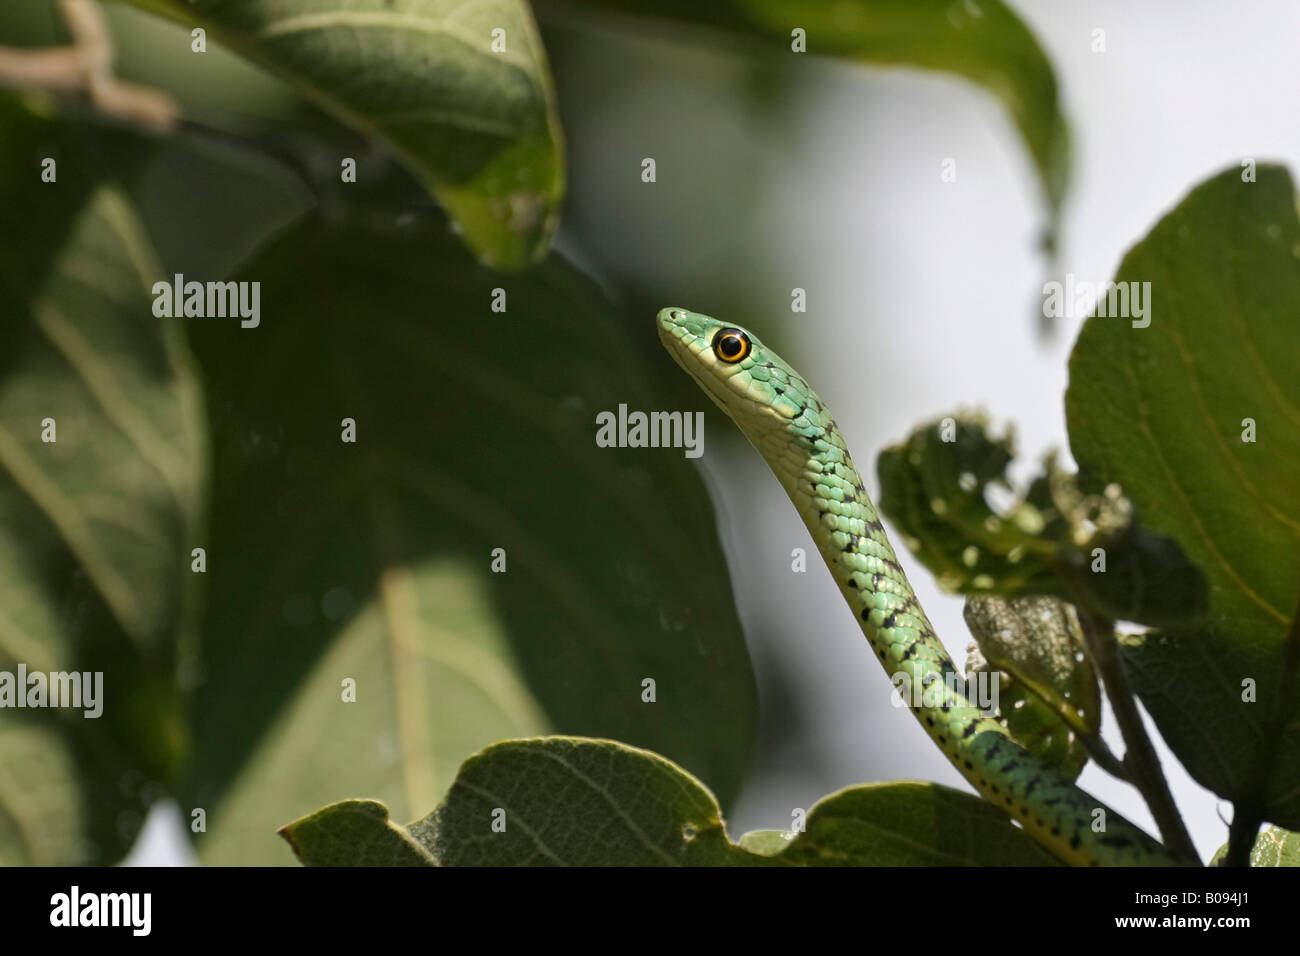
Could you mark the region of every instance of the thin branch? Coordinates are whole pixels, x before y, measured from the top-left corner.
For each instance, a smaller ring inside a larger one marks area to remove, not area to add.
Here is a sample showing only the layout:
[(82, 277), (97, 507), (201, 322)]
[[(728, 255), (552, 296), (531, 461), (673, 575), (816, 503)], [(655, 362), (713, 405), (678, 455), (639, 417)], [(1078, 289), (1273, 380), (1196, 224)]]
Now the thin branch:
[(1245, 867), (1250, 865), (1250, 856), (1263, 820), (1263, 815), (1257, 807), (1234, 803), (1234, 812), (1232, 821), (1229, 827), (1229, 838), (1227, 852), (1219, 864), (1224, 867)]
[(1132, 782), (1143, 796), (1155, 819), (1167, 848), (1190, 864), (1201, 861), (1170, 792), (1158, 759), (1120, 665), (1112, 622), (1080, 604), (1076, 606), (1086, 647), (1109, 699), (1126, 746), (1123, 763)]
[(1078, 736), (1087, 750), (1091, 759), (1104, 770), (1124, 782), (1133, 783), (1128, 769), (1120, 758), (1112, 752), (1103, 739), (1098, 735), (1087, 734)]
[(39, 90), (65, 97), (83, 96), (104, 113), (157, 130), (171, 130), (180, 118), (180, 107), (174, 99), (161, 91), (119, 79), (112, 72), (115, 52), (107, 23), (99, 6), (92, 0), (59, 0), (59, 9), (72, 37), (72, 45), (50, 49), (28, 50), (0, 47), (0, 86), (23, 90)]

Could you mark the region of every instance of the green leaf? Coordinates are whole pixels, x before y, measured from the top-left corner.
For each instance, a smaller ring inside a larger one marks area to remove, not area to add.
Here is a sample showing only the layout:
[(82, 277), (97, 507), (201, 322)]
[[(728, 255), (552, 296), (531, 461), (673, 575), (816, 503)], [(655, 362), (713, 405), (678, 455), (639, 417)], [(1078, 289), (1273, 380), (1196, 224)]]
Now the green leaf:
[(404, 829), (389, 822), (388, 808), (375, 800), (348, 800), (331, 805), (281, 828), (279, 833), (289, 844), (302, 863), (311, 866), (433, 866), (436, 861)]
[[(158, 274), (152, 247), (125, 193), (79, 153), (80, 137), (4, 98), (0, 100), (0, 207), (25, 227), (0, 237), (0, 471), (0, 671), (77, 671), (88, 688), (102, 680), (97, 717), (84, 716), (88, 707), (4, 711), (0, 731), (0, 861), (46, 864), (113, 863), (130, 847), (150, 805), (176, 776), (187, 745), (177, 672), (193, 653), (196, 583), (188, 568), (205, 496), (206, 434), (201, 396), (184, 338), (152, 316), (149, 289)], [(43, 157), (56, 158), (57, 181), (40, 182)]]
[(612, 741), (566, 737), (499, 742), (466, 760), (445, 800), (432, 814), (408, 828), (442, 865), (742, 865), (752, 858), (728, 842), (716, 799), (694, 776), (656, 754)]
[[(754, 831), (733, 845), (728, 839), (716, 800), (695, 777), (657, 755), (612, 741), (564, 737), (499, 742), (467, 760), (443, 803), (430, 815), (405, 830), (443, 865), (754, 865), (1056, 865), (1058, 861), (1010, 823), (999, 810), (976, 797), (933, 784), (895, 783), (848, 788), (819, 801), (807, 815), (806, 832)], [(331, 846), (331, 860), (349, 855), (357, 830), (332, 819), (327, 810), (312, 816), (322, 824), (318, 840)]]
[(1081, 738), (1097, 736), (1101, 721), (1100, 694), (1097, 679), (1090, 663), (1082, 655), (1084, 644), (1074, 607), (1054, 597), (1034, 596), (1009, 599), (987, 596), (968, 597), (963, 615), (978, 646), (967, 660), (967, 672), (987, 671), (1001, 676), (999, 683), (999, 720), (1016, 741), (1074, 780), (1088, 761), (1088, 751)]
[[(1300, 684), (1288, 635), (1300, 590), (1300, 498), (1295, 493), (1300, 454), (1300, 229), (1292, 178), (1281, 167), (1259, 166), (1256, 181), (1243, 181), (1243, 170), (1232, 168), (1197, 187), (1123, 258), (1115, 282), (1150, 282), (1150, 325), (1135, 328), (1129, 319), (1095, 315), (1085, 323), (1071, 357), (1066, 407), (1072, 451), (1082, 470), (1099, 482), (1116, 481), (1131, 495), (1148, 527), (1172, 538), (1203, 571), (1208, 584), (1208, 608), (1202, 624), (1129, 639), (1123, 646), (1123, 660), (1161, 733), (1194, 778), (1225, 798), (1263, 808), (1268, 820), (1300, 829)], [(1256, 441), (1245, 441), (1249, 419), (1254, 422)]]
[(1154, 625), (1196, 618), (1204, 604), (1204, 583), (1199, 572), (1172, 543), (1136, 523), (1132, 505), (1116, 484), (1090, 495), (1081, 488), (1076, 477), (1058, 468), (1052, 455), (1046, 459), (1045, 469), (1013, 503), (994, 508), (992, 497), (1009, 498), (1008, 466), (1015, 455), (1011, 433), (993, 437), (983, 414), (958, 414), (918, 427), (904, 443), (882, 450), (876, 463), (881, 484), (880, 510), (901, 529), (905, 545), (934, 573), (941, 588), (961, 593), (1005, 596), (1053, 595), (1069, 601), (1087, 600), (1113, 619), (1132, 620)]
[(1300, 834), (1274, 826), (1263, 828), (1257, 839), (1251, 854), (1251, 865), (1262, 867), (1300, 867)]
[[(662, 752), (708, 780), (727, 801), (738, 791), (754, 729), (756, 694), (706, 490), (682, 449), (597, 447), (596, 415), (603, 410), (657, 408), (636, 347), (595, 285), (558, 258), (509, 281), (474, 264), (443, 229), (356, 225), (339, 216), (288, 230), (236, 278), (262, 282), (263, 324), (244, 330), (236, 320), (206, 320), (191, 327), (213, 410), (215, 487), (208, 571), (210, 594), (202, 682), (194, 709), (195, 765), (184, 790), (185, 805), (209, 808), (209, 827), (199, 846), (205, 862), (284, 862), (289, 849), (270, 837), (277, 826), (326, 803), (359, 793), (381, 799), (403, 820), (435, 807), (465, 757), (499, 738), (559, 731), (618, 737)], [(506, 312), (492, 311), (496, 288), (505, 290)], [(343, 441), (344, 418), (354, 420), (356, 442)], [(342, 700), (348, 678), (355, 680), (356, 704)], [(642, 700), (647, 678), (655, 681), (656, 701)]]
[[(1250, 865), (1260, 867), (1293, 867), (1300, 866), (1300, 834), (1274, 826), (1264, 828), (1259, 834), (1250, 854)], [(1224, 843), (1214, 855), (1209, 865), (1216, 866), (1221, 864), (1228, 851), (1228, 844)]]
[(805, 833), (798, 834), (778, 860), (789, 865), (918, 866), (1060, 866), (1059, 861), (1008, 820), (1003, 812), (978, 797), (933, 783), (917, 782), (894, 782), (850, 787), (825, 797), (811, 808)]
[(737, 843), (740, 848), (759, 856), (776, 856), (785, 851), (796, 834), (790, 831), (765, 829), (752, 831), (741, 836)]
[(1034, 162), (1053, 217), (1052, 235), (1069, 174), (1069, 136), (1052, 65), (1028, 26), (1006, 5), (996, 0), (822, 0), (793, 4), (782, 0), (589, 0), (589, 6), (716, 27), (768, 48), (792, 56), (793, 29), (805, 30), (807, 52), (874, 64), (909, 66), (944, 71), (981, 85), (1007, 108)]
[[(528, 4), (521, 0), (408, 0), (397, 6), (389, 0), (351, 0), (347, 4), (305, 0), (129, 0), (135, 4), (188, 26), (208, 29), (226, 45), (287, 80), (331, 114), (390, 147), (448, 211), (470, 249), (486, 264), (504, 270), (519, 270), (545, 257), (558, 220), (558, 207), (563, 194), (562, 140), (546, 57)], [(504, 51), (493, 51), (494, 30), (504, 31)]]

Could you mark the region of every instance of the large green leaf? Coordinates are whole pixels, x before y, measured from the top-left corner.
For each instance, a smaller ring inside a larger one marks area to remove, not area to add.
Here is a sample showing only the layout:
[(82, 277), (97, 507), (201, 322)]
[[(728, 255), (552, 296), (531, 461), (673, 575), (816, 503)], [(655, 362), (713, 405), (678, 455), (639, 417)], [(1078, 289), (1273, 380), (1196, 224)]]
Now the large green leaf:
[(998, 0), (814, 0), (791, 5), (787, 0), (588, 0), (588, 6), (718, 27), (773, 50), (791, 51), (795, 28), (805, 31), (807, 53), (842, 57), (866, 63), (911, 66), (943, 71), (977, 82), (997, 98), (1010, 113), (1035, 164), (1054, 219), (1068, 183), (1069, 139), (1054, 73), (1047, 56), (1023, 21), (1006, 5)]
[(443, 865), (682, 865), (705, 866), (940, 865), (1054, 865), (1057, 861), (1009, 822), (999, 810), (975, 797), (931, 783), (895, 783), (852, 787), (822, 799), (809, 811), (803, 832), (755, 831), (734, 844), (728, 839), (716, 799), (695, 777), (656, 754), (607, 740), (552, 737), (497, 743), (466, 761), (444, 802), (430, 816), (405, 828), (379, 829), (387, 823), (383, 810), (358, 801), (326, 808), (284, 829), (305, 864), (338, 864), (358, 858), (366, 847), (380, 847), (377, 853), (400, 855), (403, 840), (412, 839)]
[[(556, 226), (563, 189), (562, 141), (545, 53), (525, 0), (406, 0), (401, 4), (380, 0), (126, 0), (186, 25), (210, 29), (224, 44), (288, 80), (332, 114), (391, 147), (450, 213), (467, 244), (485, 263), (506, 270), (520, 269), (544, 257)], [(494, 39), (503, 38), (504, 50), (494, 50)]]
[[(1144, 524), (1175, 539), (1204, 572), (1210, 595), (1203, 625), (1133, 638), (1122, 649), (1136, 688), (1169, 744), (1196, 780), (1236, 803), (1260, 808), (1268, 819), (1294, 829), (1300, 826), (1300, 679), (1296, 672), (1298, 632), (1288, 635), (1300, 591), (1300, 497), (1296, 493), (1300, 451), (1300, 225), (1291, 177), (1279, 167), (1260, 166), (1256, 182), (1242, 169), (1231, 169), (1200, 185), (1124, 257), (1115, 282), (1151, 282), (1150, 326), (1136, 328), (1128, 318), (1094, 316), (1085, 323), (1071, 357), (1066, 406), (1072, 452), (1083, 470), (1100, 481), (1117, 481), (1139, 506)], [(1246, 441), (1249, 418), (1254, 423), (1256, 441)]]
[[(288, 232), (247, 266), (240, 279), (261, 282), (264, 316), (258, 329), (242, 329), (236, 320), (203, 320), (192, 327), (213, 413), (215, 467), (204, 678), (195, 707), (196, 764), (185, 790), (186, 805), (209, 810), (204, 859), (272, 862), (288, 858), (274, 828), (327, 802), (358, 795), (380, 798), (405, 820), (433, 808), (467, 755), (500, 738), (550, 730), (619, 737), (664, 753), (710, 782), (726, 801), (737, 793), (752, 738), (756, 699), (707, 492), (682, 449), (597, 447), (597, 412), (657, 408), (637, 350), (594, 285), (557, 258), (509, 282), (474, 264), (446, 231), (387, 226), (394, 217), (376, 215), (377, 227), (312, 220)], [(356, 704), (341, 700), (345, 678), (356, 679)], [(356, 422), (356, 443), (341, 441), (345, 417)], [(507, 311), (493, 312), (494, 288), (503, 289)], [(504, 550), (505, 573), (491, 570), (497, 548)], [(646, 679), (655, 681), (655, 701), (643, 700)]]
[[(0, 526), (0, 670), (102, 672), (102, 716), (86, 717), (83, 709), (0, 710), (0, 862), (112, 863), (129, 848), (149, 806), (176, 775), (186, 744), (176, 669), (193, 650), (196, 582), (188, 567), (203, 505), (206, 451), (201, 398), (181, 329), (153, 318), (149, 290), (159, 273), (154, 252), (126, 195), (79, 152), (84, 138), (5, 99), (0, 99), (0, 206), (15, 225), (0, 243)], [(55, 182), (40, 182), (43, 158), (57, 160)]]

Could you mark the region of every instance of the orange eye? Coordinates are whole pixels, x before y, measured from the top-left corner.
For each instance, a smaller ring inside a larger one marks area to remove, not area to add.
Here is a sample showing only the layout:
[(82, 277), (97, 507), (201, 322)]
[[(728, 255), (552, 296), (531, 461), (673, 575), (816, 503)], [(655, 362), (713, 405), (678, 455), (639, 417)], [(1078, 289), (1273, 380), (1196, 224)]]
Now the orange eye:
[(712, 346), (716, 356), (720, 361), (730, 364), (738, 363), (744, 359), (750, 354), (752, 347), (751, 341), (746, 333), (740, 329), (727, 327), (720, 329), (715, 335)]

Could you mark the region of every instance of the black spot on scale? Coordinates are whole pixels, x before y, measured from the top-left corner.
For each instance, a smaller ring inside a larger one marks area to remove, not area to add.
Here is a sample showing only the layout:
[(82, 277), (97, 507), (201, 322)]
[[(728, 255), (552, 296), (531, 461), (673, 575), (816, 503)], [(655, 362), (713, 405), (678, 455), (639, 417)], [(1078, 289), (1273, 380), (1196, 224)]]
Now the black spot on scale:
[(963, 738), (968, 738), (976, 734), (977, 724), (973, 721), (967, 725), (962, 734)]
[(973, 763), (968, 759), (964, 761), (964, 765), (966, 769), (973, 769)]
[(1081, 840), (1077, 833), (1070, 838), (1069, 845), (1074, 849), (1078, 849), (1081, 844)]
[(864, 621), (868, 621), (870, 617), (870, 613), (871, 609), (864, 607), (861, 613), (861, 616)]
[(1060, 830), (1058, 826), (1053, 826), (1051, 829), (1051, 835), (1055, 837), (1060, 836)]

